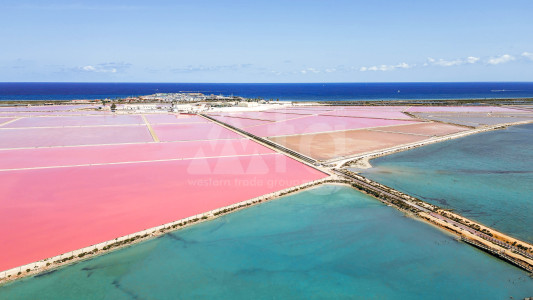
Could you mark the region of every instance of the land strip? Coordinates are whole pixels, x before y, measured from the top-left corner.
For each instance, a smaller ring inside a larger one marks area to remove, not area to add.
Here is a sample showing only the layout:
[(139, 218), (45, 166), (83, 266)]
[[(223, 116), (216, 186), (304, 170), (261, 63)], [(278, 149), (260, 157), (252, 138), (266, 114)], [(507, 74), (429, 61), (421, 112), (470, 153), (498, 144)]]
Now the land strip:
[(368, 160), (387, 155), (431, 144), (453, 139), (460, 138), (479, 133), (501, 129), (503, 129), (509, 126), (521, 125), (533, 123), (533, 119), (528, 121), (525, 121), (510, 123), (486, 126), (474, 129), (451, 134), (438, 137), (434, 137), (414, 143), (406, 144), (389, 148), (350, 156), (341, 157), (325, 161), (323, 162), (326, 164), (334, 164), (340, 166), (349, 166), (355, 164), (360, 160), (364, 160), (368, 162)]
[(158, 162), (168, 162), (175, 161), (192, 160), (196, 160), (216, 158), (236, 158), (240, 157), (261, 156), (278, 155), (282, 155), (279, 153), (273, 152), (275, 153), (266, 153), (244, 154), (223, 155), (213, 156), (194, 157), (176, 158), (157, 159), (149, 160), (128, 161), (118, 162), (94, 163), (81, 164), (69, 165), (45, 166), (35, 167), (13, 168), (9, 169), (0, 169), (0, 172), (14, 171), (27, 170), (52, 169), (61, 168), (71, 168), (80, 167), (99, 166), (114, 165), (133, 164), (149, 163)]
[(146, 118), (145, 115), (142, 115), (142, 118), (146, 125), (155, 143), (156, 142), (160, 142), (160, 141), (157, 135), (153, 129), (151, 125)]
[(0, 272), (0, 286), (11, 281), (49, 271), (83, 260), (87, 259), (139, 243), (146, 240), (151, 239), (169, 232), (187, 227), (191, 225), (213, 219), (260, 203), (277, 199), (284, 196), (298, 192), (326, 183), (346, 183), (346, 181), (339, 180), (335, 177), (331, 176), (316, 180), (299, 185), (236, 203), (192, 216), (167, 223), (100, 243), (65, 253), (28, 264)]
[[(332, 164), (335, 160), (322, 164), (312, 158), (302, 155), (307, 163), (317, 167), (333, 167), (330, 171), (335, 174), (350, 181), (351, 186), (373, 196), (379, 200), (402, 211), (412, 213), (421, 219), (455, 234), (461, 239), (472, 245), (482, 249), (533, 274), (533, 245), (508, 236), (493, 229), (468, 219), (460, 215), (455, 214), (371, 180), (348, 170), (335, 168), (336, 164)], [(533, 120), (513, 123), (494, 125), (435, 138), (416, 143), (391, 148), (353, 158), (346, 158), (336, 161), (341, 166), (363, 159), (367, 159), (402, 151), (429, 144), (466, 136), (477, 133), (501, 129), (508, 126), (532, 123)], [(259, 142), (274, 144), (273, 148), (278, 151), (282, 151), (294, 157), (299, 157), (299, 153), (224, 123), (220, 121), (213, 120), (228, 128), (237, 131)]]
[(8, 124), (12, 123), (20, 119), (22, 119), (22, 117), (17, 117), (19, 118), (15, 118), (2, 123), (0, 123), (0, 127), (1, 127)]
[(317, 168), (318, 164), (316, 160), (287, 148), (264, 138), (254, 135), (248, 132), (235, 127), (204, 114), (200, 115), (222, 126), (240, 134), (257, 142), (267, 147), (284, 153), (295, 159), (321, 171), (330, 174), (330, 173), (322, 169)]
[(350, 171), (339, 169), (334, 169), (334, 172), (338, 175), (348, 179), (352, 182), (352, 186), (366, 193), (371, 195), (389, 205), (392, 205), (401, 210), (412, 213), (420, 218), (458, 235), (461, 239), (479, 247), (480, 245), (489, 252), (514, 264), (529, 272), (533, 273), (533, 245), (511, 237), (459, 215), (451, 213), (436, 206), (423, 201), (419, 199), (405, 194)]
[[(235, 210), (240, 209), (288, 194), (308, 187), (325, 183), (347, 183), (372, 195), (388, 204), (393, 205), (401, 210), (410, 212), (431, 223), (457, 234), (464, 240), (477, 247), (485, 250), (527, 270), (532, 272), (531, 245), (521, 242), (513, 245), (512, 241), (518, 241), (509, 237), (508, 241), (502, 241), (503, 236), (493, 230), (459, 216), (443, 210), (422, 201), (418, 202), (408, 195), (398, 196), (387, 202), (382, 197), (390, 197), (398, 192), (377, 183), (369, 185), (375, 188), (371, 189), (368, 185), (356, 185), (352, 179), (346, 177), (343, 171), (336, 170), (343, 179), (333, 176), (258, 197), (204, 213), (169, 223), (102, 243), (60, 255), (53, 259), (49, 258), (38, 262), (15, 268), (5, 272), (0, 272), (0, 281), (30, 275), (82, 259), (126, 246), (191, 224), (209, 219)], [(278, 152), (282, 152), (295, 159), (330, 175), (331, 170), (321, 165), (318, 161), (263, 138), (256, 136), (245, 131), (203, 115), (203, 117), (220, 125), (240, 135)], [(461, 218), (464, 222), (454, 219)], [(498, 129), (497, 126), (489, 130)]]

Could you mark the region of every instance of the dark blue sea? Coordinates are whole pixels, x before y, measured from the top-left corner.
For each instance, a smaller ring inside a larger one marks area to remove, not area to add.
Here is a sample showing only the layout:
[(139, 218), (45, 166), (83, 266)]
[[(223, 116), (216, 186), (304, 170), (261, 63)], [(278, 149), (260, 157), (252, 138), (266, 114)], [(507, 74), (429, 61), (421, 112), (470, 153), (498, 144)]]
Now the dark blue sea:
[(418, 100), (433, 99), (477, 99), (533, 97), (533, 82), (484, 82), (480, 83), (283, 83), (261, 83), (247, 84), (225, 83), (0, 83), (0, 100), (60, 100), (112, 98), (144, 95), (156, 93), (187, 92), (200, 92), (206, 94), (217, 94), (242, 96), (251, 98), (260, 97), (264, 99), (274, 99), (298, 101), (337, 101), (360, 100), (391, 100), (414, 99)]

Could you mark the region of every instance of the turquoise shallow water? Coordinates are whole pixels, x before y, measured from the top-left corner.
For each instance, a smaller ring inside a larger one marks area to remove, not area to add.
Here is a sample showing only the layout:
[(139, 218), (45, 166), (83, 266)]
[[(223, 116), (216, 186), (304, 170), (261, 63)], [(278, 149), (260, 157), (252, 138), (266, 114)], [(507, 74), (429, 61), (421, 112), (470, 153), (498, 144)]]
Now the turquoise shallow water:
[(517, 299), (533, 295), (533, 280), (524, 272), (456, 240), (435, 228), (407, 217), (373, 199), (350, 188), (327, 185), (244, 210), (124, 249), (35, 277), (13, 283), (0, 288), (0, 299), (254, 299), (309, 299), (313, 298), (390, 299), (507, 299), (511, 296)]
[(503, 232), (533, 243), (533, 123), (475, 135), (419, 148), (371, 160), (373, 168), (362, 172), (363, 175), (387, 185), (440, 206), (454, 209), (461, 214), (476, 220)]

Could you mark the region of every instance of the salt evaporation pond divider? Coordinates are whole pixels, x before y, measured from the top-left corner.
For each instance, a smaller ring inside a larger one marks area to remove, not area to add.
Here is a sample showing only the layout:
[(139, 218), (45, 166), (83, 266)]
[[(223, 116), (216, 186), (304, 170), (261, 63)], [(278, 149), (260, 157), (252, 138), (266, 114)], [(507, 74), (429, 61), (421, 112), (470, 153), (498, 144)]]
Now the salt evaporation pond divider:
[(182, 114), (146, 114), (145, 117), (150, 124), (171, 123), (208, 123), (211, 122), (205, 119), (199, 116), (194, 115)]
[(411, 124), (415, 122), (409, 121), (378, 119), (356, 118), (344, 117), (322, 116), (311, 116), (303, 118), (295, 119), (269, 124), (251, 127), (246, 131), (261, 137), (288, 135), (335, 131), (373, 127)]
[(484, 253), (431, 226), (406, 217), (402, 213), (350, 188), (329, 185), (320, 187), (246, 209), (203, 223), (170, 233), (158, 238), (50, 272), (12, 283), (0, 288), (0, 299), (85, 299), (89, 298), (130, 299), (206, 298), (227, 299), (333, 299), (357, 298), (366, 299), (520, 299), (531, 296), (533, 289), (533, 280), (523, 271)]
[(67, 127), (45, 128), (25, 128), (7, 129), (0, 126), (0, 149), (7, 149), (31, 147), (73, 146), (82, 145), (109, 144), (150, 142), (153, 141), (148, 129), (145, 125), (133, 125), (135, 126), (81, 127)]
[(160, 141), (175, 141), (198, 140), (228, 139), (240, 139), (245, 137), (212, 122), (210, 123), (199, 123), (177, 124), (159, 124), (151, 125)]
[(117, 125), (138, 125), (144, 123), (140, 115), (116, 115), (100, 116), (96, 115), (94, 116), (76, 116), (38, 117), (22, 118), (3, 127), (8, 128), (40, 127), (51, 127), (74, 126), (94, 126)]
[(265, 154), (259, 155), (127, 164), (122, 164), (8, 171), (0, 171), (0, 246), (0, 270), (4, 270), (68, 252), (143, 230), (290, 187), (323, 178), (327, 175), (281, 154)]
[(144, 161), (176, 159), (186, 159), (210, 157), (275, 153), (274, 151), (248, 139), (235, 139), (233, 140), (220, 140), (173, 142), (161, 143), (126, 144), (91, 146), (67, 147), (41, 148), (6, 150), (0, 150), (0, 170), (7, 169), (70, 166), (89, 164), (97, 164)]

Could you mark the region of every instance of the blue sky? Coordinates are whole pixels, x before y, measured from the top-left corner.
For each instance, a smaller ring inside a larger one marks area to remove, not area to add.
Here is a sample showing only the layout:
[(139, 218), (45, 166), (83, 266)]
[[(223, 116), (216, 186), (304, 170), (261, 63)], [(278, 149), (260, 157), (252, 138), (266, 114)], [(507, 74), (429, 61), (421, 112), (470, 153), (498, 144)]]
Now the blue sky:
[(533, 81), (533, 1), (457, 1), (453, 0), (441, 1), (378, 0), (366, 1), (251, 1), (135, 1), (52, 1), (1, 0), (0, 5), (0, 81), (151, 82), (390, 82), (413, 81)]

